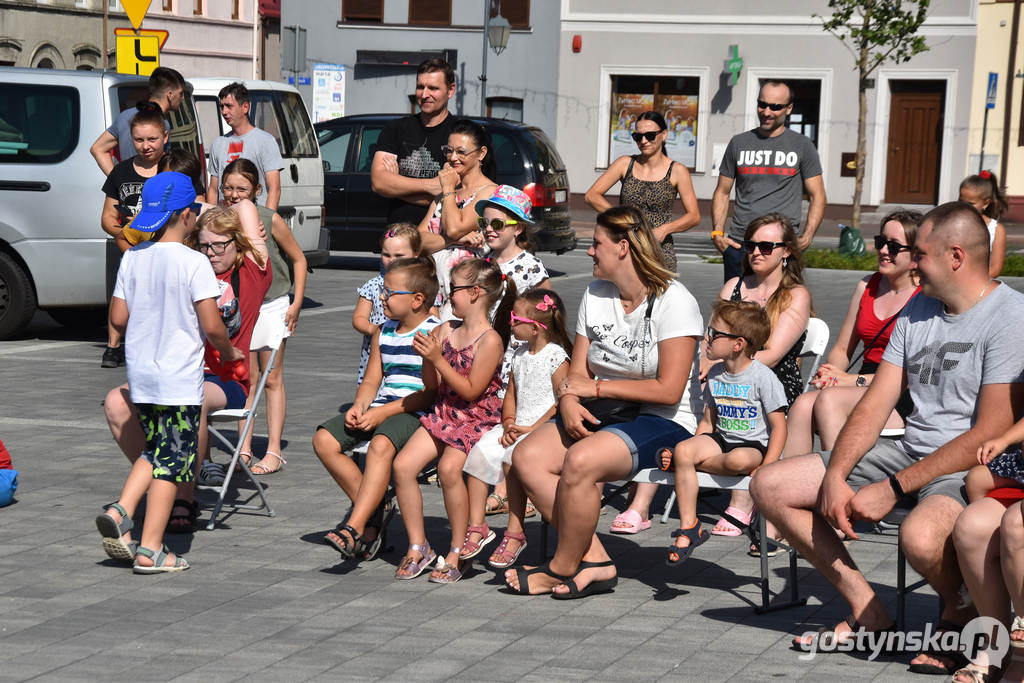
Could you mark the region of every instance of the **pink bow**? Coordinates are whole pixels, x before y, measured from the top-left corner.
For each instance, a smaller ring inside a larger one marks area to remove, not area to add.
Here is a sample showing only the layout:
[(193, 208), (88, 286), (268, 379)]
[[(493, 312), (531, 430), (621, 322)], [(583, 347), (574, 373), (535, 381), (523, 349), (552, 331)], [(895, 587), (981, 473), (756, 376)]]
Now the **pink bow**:
[(557, 308), (555, 301), (548, 295), (544, 295), (543, 300), (536, 305), (537, 310), (544, 311), (553, 310)]

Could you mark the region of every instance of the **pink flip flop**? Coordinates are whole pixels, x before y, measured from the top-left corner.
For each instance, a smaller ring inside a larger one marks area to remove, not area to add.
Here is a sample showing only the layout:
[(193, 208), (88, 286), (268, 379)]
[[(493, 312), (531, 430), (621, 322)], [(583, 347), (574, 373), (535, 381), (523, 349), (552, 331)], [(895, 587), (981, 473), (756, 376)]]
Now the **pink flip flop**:
[[(711, 532), (713, 535), (733, 537), (742, 535), (743, 531), (723, 517), (718, 520)], [(753, 508), (749, 513), (733, 506), (728, 506), (725, 512), (729, 515), (748, 525), (754, 513)]]
[[(610, 528), (611, 533), (622, 534), (635, 534), (650, 528), (652, 524), (651, 519), (643, 520), (639, 513), (630, 509), (628, 509), (615, 517)], [(618, 524), (623, 526), (615, 526)]]

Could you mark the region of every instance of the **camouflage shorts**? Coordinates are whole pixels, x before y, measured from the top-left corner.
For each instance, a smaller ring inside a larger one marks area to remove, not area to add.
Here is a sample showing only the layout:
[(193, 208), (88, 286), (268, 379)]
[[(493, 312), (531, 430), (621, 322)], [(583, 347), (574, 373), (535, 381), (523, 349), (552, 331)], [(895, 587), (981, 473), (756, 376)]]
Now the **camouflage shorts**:
[(198, 405), (168, 406), (155, 404), (139, 403), (136, 406), (146, 440), (146, 446), (141, 455), (148, 462), (152, 464), (154, 479), (178, 483), (192, 481), (194, 468), (198, 447), (198, 432), (202, 407)]

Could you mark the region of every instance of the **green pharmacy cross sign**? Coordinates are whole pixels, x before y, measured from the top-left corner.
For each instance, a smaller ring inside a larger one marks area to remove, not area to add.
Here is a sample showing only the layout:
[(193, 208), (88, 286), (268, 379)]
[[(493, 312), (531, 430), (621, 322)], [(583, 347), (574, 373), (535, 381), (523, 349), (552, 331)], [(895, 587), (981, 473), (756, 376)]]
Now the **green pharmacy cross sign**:
[(730, 58), (725, 60), (724, 65), (724, 71), (730, 74), (728, 85), (733, 87), (737, 84), (740, 72), (744, 61), (739, 57), (738, 50), (738, 45), (730, 45), (729, 50), (731, 55)]

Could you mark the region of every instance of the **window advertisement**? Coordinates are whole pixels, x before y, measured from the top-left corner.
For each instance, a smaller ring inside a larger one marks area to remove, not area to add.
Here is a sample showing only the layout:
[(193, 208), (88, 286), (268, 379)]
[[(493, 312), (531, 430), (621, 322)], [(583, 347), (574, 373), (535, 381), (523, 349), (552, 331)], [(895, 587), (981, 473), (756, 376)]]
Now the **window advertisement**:
[(665, 152), (670, 158), (690, 168), (696, 167), (696, 151), (698, 104), (698, 97), (694, 95), (683, 95), (667, 94), (656, 97), (655, 107), (665, 118), (668, 132), (665, 144)]
[(611, 115), (609, 159), (613, 160), (621, 156), (637, 154), (637, 147), (631, 138), (638, 116), (642, 113), (653, 109), (655, 98), (654, 94), (621, 93), (615, 92), (613, 96)]
[(316, 63), (313, 69), (313, 113), (314, 123), (344, 116), (344, 110), (346, 67), (340, 64)]

